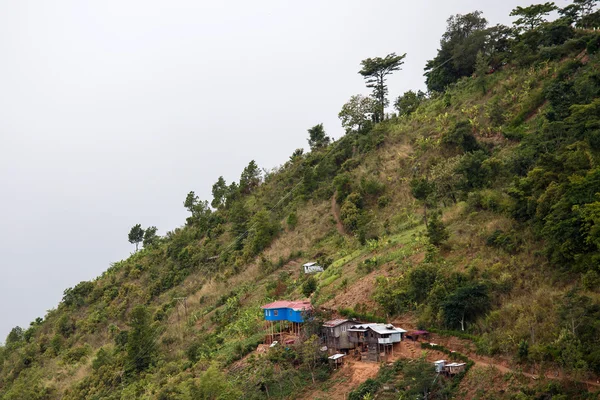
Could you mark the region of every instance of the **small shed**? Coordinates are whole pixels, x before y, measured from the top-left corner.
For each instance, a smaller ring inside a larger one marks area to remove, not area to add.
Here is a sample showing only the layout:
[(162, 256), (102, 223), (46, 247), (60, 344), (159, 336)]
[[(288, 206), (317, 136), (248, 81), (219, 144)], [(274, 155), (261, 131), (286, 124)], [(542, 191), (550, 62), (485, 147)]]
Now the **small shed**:
[(345, 356), (345, 354), (342, 354), (338, 353), (328, 357), (329, 362), (334, 365), (335, 369), (337, 369), (338, 365), (344, 364), (343, 363), (343, 359)]
[(465, 370), (466, 363), (449, 363), (451, 364), (446, 364), (443, 369), (446, 374), (451, 375), (455, 375)]
[(315, 262), (311, 262), (303, 264), (304, 272), (306, 274), (310, 274), (324, 271), (324, 267), (320, 266)]
[(434, 362), (436, 372), (438, 373), (442, 373), (443, 372), (446, 361), (447, 360), (439, 360)]

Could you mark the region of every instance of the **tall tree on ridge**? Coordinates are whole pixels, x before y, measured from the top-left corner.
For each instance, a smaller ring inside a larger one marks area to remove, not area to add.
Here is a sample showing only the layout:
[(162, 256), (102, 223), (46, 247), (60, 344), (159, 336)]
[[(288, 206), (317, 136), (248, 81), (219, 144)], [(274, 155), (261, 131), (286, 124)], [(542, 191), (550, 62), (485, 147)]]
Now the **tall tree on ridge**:
[(546, 22), (545, 17), (551, 12), (559, 8), (552, 2), (547, 2), (543, 4), (536, 4), (526, 7), (519, 6), (511, 11), (510, 16), (515, 16), (520, 17), (512, 23), (520, 30), (533, 30), (543, 23)]
[(136, 246), (136, 253), (138, 250), (138, 248), (140, 241), (141, 243), (144, 237), (144, 231), (141, 226), (140, 224), (135, 224), (131, 229), (128, 235), (128, 239), (131, 244), (135, 244)]
[(314, 126), (308, 129), (309, 136), (308, 143), (312, 150), (324, 147), (330, 143), (330, 138), (326, 134), (322, 123)]
[(366, 81), (366, 86), (373, 89), (372, 96), (377, 102), (375, 113), (376, 117), (376, 122), (381, 122), (384, 118), (384, 111), (388, 101), (386, 96), (388, 92), (386, 81), (386, 77), (395, 71), (399, 70), (407, 53), (400, 55), (392, 53), (384, 57), (368, 58), (361, 61), (362, 68), (359, 72)]

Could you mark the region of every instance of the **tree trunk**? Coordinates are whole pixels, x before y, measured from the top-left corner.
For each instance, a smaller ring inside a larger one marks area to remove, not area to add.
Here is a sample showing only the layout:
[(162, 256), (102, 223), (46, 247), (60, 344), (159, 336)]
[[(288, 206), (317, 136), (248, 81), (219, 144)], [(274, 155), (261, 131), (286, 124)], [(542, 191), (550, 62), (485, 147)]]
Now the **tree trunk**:
[(424, 220), (426, 227), (427, 228), (428, 228), (427, 211), (427, 205), (428, 204), (424, 203)]
[(463, 331), (465, 330), (464, 327), (465, 319), (465, 315), (464, 312), (460, 321), (461, 326), (461, 330)]

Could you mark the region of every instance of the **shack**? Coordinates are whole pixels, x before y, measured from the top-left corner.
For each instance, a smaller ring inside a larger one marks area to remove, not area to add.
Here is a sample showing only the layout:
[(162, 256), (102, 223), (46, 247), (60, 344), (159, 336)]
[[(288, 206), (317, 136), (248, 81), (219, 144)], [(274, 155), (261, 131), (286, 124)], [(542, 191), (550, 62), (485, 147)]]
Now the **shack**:
[(451, 363), (445, 365), (443, 371), (446, 374), (450, 376), (455, 375), (465, 370), (466, 364), (467, 363)]
[(455, 363), (457, 362), (447, 364), (447, 360), (439, 360), (434, 362), (436, 372), (441, 373), (447, 376), (452, 376), (457, 374), (465, 370), (466, 363)]
[(306, 274), (310, 274), (324, 271), (324, 267), (320, 266), (315, 262), (311, 262), (303, 264), (304, 272)]
[(359, 321), (346, 319), (334, 319), (323, 323), (322, 333), (323, 341), (328, 348), (340, 351), (352, 349), (356, 347), (356, 344), (350, 341), (348, 333), (348, 329), (353, 325), (360, 323)]
[(301, 327), (307, 317), (311, 315), (313, 311), (313, 307), (309, 301), (276, 301), (262, 306), (267, 327), (268, 333), (268, 341), (272, 343), (275, 337), (281, 338), (282, 332), (287, 332), (298, 337), (301, 336)]
[(343, 357), (345, 357), (345, 354), (342, 354), (338, 353), (328, 357), (329, 363), (334, 365), (334, 368), (337, 369), (338, 365), (342, 365), (343, 363)]
[(381, 361), (386, 358), (388, 353), (393, 353), (393, 345), (400, 342), (407, 331), (401, 328), (394, 327), (392, 324), (372, 323), (367, 324), (355, 324), (350, 326), (348, 333), (350, 342), (356, 345), (359, 349), (366, 356), (368, 361)]

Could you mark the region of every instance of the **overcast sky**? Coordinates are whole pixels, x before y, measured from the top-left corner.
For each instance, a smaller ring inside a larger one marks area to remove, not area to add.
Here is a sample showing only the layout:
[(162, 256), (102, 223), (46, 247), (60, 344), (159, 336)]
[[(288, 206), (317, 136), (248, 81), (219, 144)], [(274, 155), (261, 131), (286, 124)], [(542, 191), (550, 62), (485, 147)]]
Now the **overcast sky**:
[(133, 249), (126, 237), (133, 224), (157, 225), (160, 234), (184, 224), (186, 213), (182, 204), (187, 192), (193, 189), (201, 198), (210, 200), (210, 188), (220, 174), (230, 183), (251, 159), (268, 168), (282, 164), (297, 147), (307, 147), (306, 129), (322, 121), (329, 135), (337, 138), (343, 133), (336, 114), (351, 94), (368, 93), (358, 72), (360, 60), (393, 52), (407, 55), (403, 68), (388, 80), (391, 99), (409, 89), (424, 89), (423, 69), (426, 60), (434, 57), (448, 16), (480, 9), (491, 23), (510, 23), (509, 11), (517, 5), (529, 5), (530, 1), (464, 0), (455, 1), (257, 0), (218, 1), (180, 0), (158, 1), (5, 0), (0, 3), (0, 223), (0, 343), (14, 325), (24, 326), (58, 304), (64, 289), (99, 275), (110, 263), (127, 257)]

